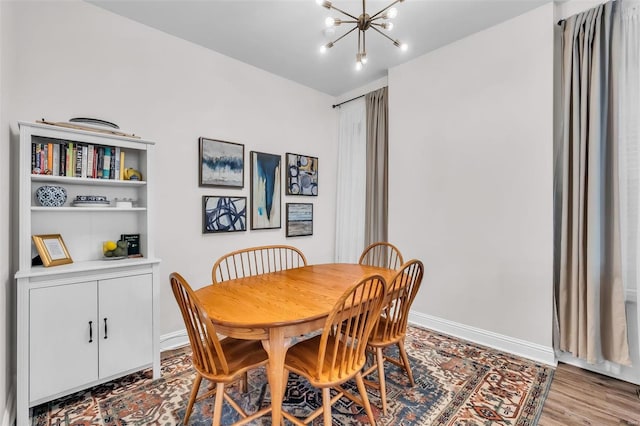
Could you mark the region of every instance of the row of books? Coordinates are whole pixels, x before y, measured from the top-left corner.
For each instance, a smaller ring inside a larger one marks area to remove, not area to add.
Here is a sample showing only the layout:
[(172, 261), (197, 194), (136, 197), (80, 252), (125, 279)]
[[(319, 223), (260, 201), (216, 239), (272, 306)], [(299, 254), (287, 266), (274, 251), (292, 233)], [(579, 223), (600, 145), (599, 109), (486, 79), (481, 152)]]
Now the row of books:
[(124, 161), (125, 153), (118, 147), (88, 145), (71, 142), (63, 143), (32, 143), (32, 174), (43, 174), (57, 176), (119, 180), (124, 180)]

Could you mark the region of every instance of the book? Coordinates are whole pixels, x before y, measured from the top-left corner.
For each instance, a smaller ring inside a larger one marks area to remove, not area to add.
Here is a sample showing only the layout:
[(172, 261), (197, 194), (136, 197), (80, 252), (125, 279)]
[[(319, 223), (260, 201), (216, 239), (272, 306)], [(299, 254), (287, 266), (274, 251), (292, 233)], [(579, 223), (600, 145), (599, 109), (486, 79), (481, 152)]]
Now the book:
[(36, 174), (41, 174), (41, 144), (37, 143), (36, 145), (35, 143), (35, 161), (33, 169), (33, 173)]
[(95, 178), (95, 170), (94, 166), (95, 156), (95, 149), (94, 145), (89, 145), (87, 151), (87, 177), (91, 178)]
[(52, 159), (53, 161), (51, 169), (52, 169), (52, 174), (55, 176), (60, 176), (60, 144), (57, 143), (53, 145), (53, 155)]
[(66, 176), (66, 159), (67, 145), (66, 143), (62, 143), (61, 145), (60, 143), (60, 156), (59, 175), (62, 176)]
[(82, 179), (87, 177), (88, 165), (88, 146), (84, 145), (83, 147), (82, 145), (82, 156), (81, 171), (81, 175)]
[(77, 177), (81, 177), (82, 173), (82, 161), (83, 163), (82, 154), (83, 156), (82, 146), (76, 145), (74, 148), (74, 160), (75, 158), (74, 164), (75, 168), (73, 176)]
[(140, 234), (121, 234), (121, 240), (128, 242), (128, 257), (141, 257), (140, 250)]
[(109, 179), (115, 180), (116, 178), (115, 172), (116, 168), (116, 152), (117, 148), (113, 147), (111, 149), (111, 155), (110, 168)]
[(50, 143), (47, 144), (47, 150), (46, 148), (47, 156), (47, 162), (45, 172), (49, 171), (48, 172), (47, 174), (52, 174), (53, 168), (53, 148), (54, 144), (50, 142)]
[(109, 179), (110, 175), (111, 157), (111, 147), (104, 147), (103, 167), (102, 172), (102, 178), (105, 179)]
[(120, 170), (121, 164), (120, 166), (121, 154), (121, 148), (116, 146), (115, 151), (115, 157), (114, 155), (115, 160), (115, 164), (113, 176), (113, 179), (117, 180), (121, 180), (120, 175)]
[(121, 150), (120, 155), (120, 168), (119, 172), (120, 172), (119, 178), (120, 180), (124, 180), (125, 160), (125, 152)]
[(75, 175), (74, 174), (75, 170), (73, 162), (74, 162), (74, 143), (70, 142), (67, 144), (66, 161), (66, 166), (65, 175), (70, 177)]

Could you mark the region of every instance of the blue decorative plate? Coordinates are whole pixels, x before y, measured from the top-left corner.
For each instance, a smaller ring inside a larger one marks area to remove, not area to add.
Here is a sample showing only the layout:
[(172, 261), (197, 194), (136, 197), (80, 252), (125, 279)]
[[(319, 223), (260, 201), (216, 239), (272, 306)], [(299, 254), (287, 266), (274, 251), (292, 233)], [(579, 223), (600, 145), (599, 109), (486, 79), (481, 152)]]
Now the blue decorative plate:
[(37, 188), (35, 196), (39, 204), (46, 207), (58, 207), (63, 206), (67, 198), (67, 194), (65, 188), (59, 186), (55, 186), (48, 185)]

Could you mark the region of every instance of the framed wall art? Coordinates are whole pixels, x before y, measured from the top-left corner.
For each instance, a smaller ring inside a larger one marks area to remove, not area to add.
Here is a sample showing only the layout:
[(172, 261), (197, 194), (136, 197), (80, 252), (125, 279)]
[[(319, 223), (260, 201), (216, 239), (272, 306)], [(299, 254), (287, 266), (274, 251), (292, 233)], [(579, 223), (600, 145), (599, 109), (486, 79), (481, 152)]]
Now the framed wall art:
[(281, 155), (276, 155), (252, 151), (250, 152), (251, 166), (251, 229), (268, 229), (281, 228)]
[(299, 154), (286, 153), (287, 165), (287, 176), (286, 195), (297, 195), (318, 196), (318, 158)]
[(33, 235), (32, 239), (44, 266), (46, 267), (72, 263), (73, 261), (60, 234), (50, 234), (46, 235)]
[(199, 186), (204, 187), (219, 187), (244, 188), (244, 145), (236, 143), (217, 140), (199, 137)]
[(306, 236), (313, 235), (313, 204), (309, 203), (286, 203), (286, 237)]
[(246, 215), (247, 197), (217, 196), (203, 196), (202, 208), (203, 210), (203, 233), (216, 233), (227, 232), (246, 231)]

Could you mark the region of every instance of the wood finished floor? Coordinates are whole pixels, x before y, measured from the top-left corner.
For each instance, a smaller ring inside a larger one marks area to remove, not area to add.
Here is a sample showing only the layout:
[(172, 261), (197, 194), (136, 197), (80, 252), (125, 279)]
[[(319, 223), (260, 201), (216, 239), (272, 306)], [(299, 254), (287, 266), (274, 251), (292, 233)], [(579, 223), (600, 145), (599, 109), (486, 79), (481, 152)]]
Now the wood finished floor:
[(606, 426), (613, 425), (640, 426), (640, 399), (637, 394), (639, 386), (611, 378), (566, 364), (560, 363), (556, 369), (549, 393), (538, 424), (542, 426), (566, 426), (583, 425)]

